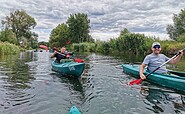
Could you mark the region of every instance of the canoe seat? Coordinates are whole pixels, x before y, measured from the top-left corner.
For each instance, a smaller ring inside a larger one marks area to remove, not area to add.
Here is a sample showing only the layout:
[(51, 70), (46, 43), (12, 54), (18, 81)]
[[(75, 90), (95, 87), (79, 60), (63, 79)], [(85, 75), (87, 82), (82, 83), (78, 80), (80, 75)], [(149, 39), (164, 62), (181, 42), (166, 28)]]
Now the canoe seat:
[(71, 62), (74, 60), (72, 59), (62, 59), (61, 58), (60, 63), (64, 63)]

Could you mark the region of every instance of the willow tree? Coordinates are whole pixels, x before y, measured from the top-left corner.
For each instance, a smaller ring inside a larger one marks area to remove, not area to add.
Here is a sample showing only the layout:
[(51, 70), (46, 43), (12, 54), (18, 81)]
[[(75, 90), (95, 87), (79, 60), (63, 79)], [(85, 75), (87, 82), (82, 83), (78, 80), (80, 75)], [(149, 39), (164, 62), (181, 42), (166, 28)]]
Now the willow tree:
[(21, 41), (21, 37), (23, 37), (27, 39), (27, 40), (31, 40), (30, 39), (32, 35), (31, 29), (32, 29), (36, 26), (36, 22), (34, 18), (33, 18), (29, 15), (23, 10), (17, 10), (15, 11), (10, 13), (10, 16), (6, 16), (5, 20), (2, 20), (2, 24), (4, 27), (5, 28), (11, 29), (15, 34), (18, 41), (19, 42)]
[(69, 28), (70, 34), (70, 38), (72, 43), (90, 42), (92, 42), (93, 41), (90, 35), (89, 36), (90, 30), (89, 31), (90, 27), (90, 20), (88, 18), (87, 14), (81, 13), (77, 13), (79, 14), (75, 14), (73, 15), (71, 14), (66, 23), (67, 23)]

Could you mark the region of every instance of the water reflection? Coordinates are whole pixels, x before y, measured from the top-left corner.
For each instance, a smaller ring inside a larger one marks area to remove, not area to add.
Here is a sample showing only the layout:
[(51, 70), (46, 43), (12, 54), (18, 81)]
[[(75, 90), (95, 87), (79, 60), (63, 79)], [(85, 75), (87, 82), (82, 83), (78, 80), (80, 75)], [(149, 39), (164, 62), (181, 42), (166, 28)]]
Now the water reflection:
[(81, 80), (80, 78), (66, 77), (61, 76), (60, 79), (61, 79), (61, 83), (65, 83), (68, 84), (68, 87), (71, 92), (75, 92), (73, 91), (78, 92), (83, 96), (84, 96), (84, 93)]
[(175, 93), (174, 91), (170, 90), (169, 91), (165, 89), (166, 90), (164, 90), (157, 88), (149, 88), (145, 86), (146, 87), (141, 87), (140, 92), (144, 97), (145, 99), (144, 98), (144, 103), (147, 105), (146, 109), (153, 111), (155, 113), (173, 113), (171, 112), (178, 113), (183, 113), (185, 110), (185, 96), (182, 94)]
[(31, 61), (32, 57), (29, 55), (32, 53), (28, 53), (24, 52), (19, 55), (1, 55), (0, 58), (0, 78), (1, 84), (0, 82), (1, 94), (1, 108), (7, 109), (11, 107), (13, 107), (27, 103), (29, 103), (29, 100), (35, 96), (28, 93), (27, 94), (24, 90), (31, 88), (30, 84), (33, 79), (34, 81), (34, 77), (29, 74), (29, 68), (27, 64), (25, 64), (25, 61)]
[[(6, 56), (1, 56), (0, 59), (1, 63), (0, 61), (1, 71), (1, 75), (5, 75), (5, 77), (3, 77), (4, 81), (9, 82), (9, 85), (9, 86), (6, 85), (5, 84), (5, 88), (9, 88), (10, 85), (11, 89), (13, 88), (22, 89), (28, 88), (30, 87), (29, 85), (29, 81), (34, 79), (34, 77), (30, 76), (29, 71), (28, 73), (29, 69), (29, 68), (27, 64), (25, 64), (25, 61), (31, 61), (31, 57), (28, 55), (28, 57), (26, 57), (20, 56), (20, 57), (17, 55), (10, 55)], [(22, 54), (24, 55), (30, 54), (28, 53), (26, 54)], [(30, 58), (28, 58), (29, 56)]]

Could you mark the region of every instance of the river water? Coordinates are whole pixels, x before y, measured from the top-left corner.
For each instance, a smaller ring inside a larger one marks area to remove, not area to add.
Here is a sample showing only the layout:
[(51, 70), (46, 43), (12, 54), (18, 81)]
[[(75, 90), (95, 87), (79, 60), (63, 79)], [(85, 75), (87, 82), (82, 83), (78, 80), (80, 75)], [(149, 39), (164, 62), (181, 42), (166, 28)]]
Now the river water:
[[(78, 79), (63, 77), (58, 73), (51, 70), (51, 63), (53, 59), (50, 58), (51, 53), (47, 52), (23, 52), (19, 55), (0, 56), (0, 113), (3, 114), (68, 114), (70, 108), (74, 105), (84, 114), (157, 114), (161, 113), (164, 114), (185, 114), (185, 96), (183, 92), (180, 92), (145, 82), (140, 85), (136, 85), (132, 86), (126, 85), (131, 81), (136, 79), (124, 73), (121, 67), (121, 64), (132, 61), (133, 63), (133, 58), (129, 59), (125, 57), (118, 59), (109, 56), (97, 55), (96, 54), (82, 55), (84, 60), (85, 59), (90, 61), (86, 61), (86, 67), (82, 77)], [(141, 58), (137, 58), (139, 62)], [(134, 62), (138, 62), (135, 59)]]

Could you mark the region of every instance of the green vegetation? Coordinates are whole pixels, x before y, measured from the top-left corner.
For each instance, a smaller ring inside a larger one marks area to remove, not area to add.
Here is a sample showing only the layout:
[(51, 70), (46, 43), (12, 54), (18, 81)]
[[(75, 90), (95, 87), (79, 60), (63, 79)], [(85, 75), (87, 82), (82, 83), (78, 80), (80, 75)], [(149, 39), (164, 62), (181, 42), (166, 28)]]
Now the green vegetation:
[(122, 32), (119, 37), (115, 39), (109, 39), (111, 40), (107, 42), (103, 41), (97, 41), (94, 43), (81, 43), (73, 44), (73, 48), (72, 49), (77, 52), (95, 52), (105, 54), (112, 54), (117, 55), (121, 53), (128, 53), (137, 55), (142, 54), (147, 54), (151, 52), (151, 46), (154, 41), (157, 41), (161, 43), (162, 49), (162, 53), (169, 54), (173, 54), (177, 53), (178, 50), (185, 48), (185, 42), (181, 43), (183, 42), (171, 41), (173, 40), (169, 41), (168, 40), (162, 41), (158, 39), (150, 37), (146, 37), (146, 36), (142, 34), (138, 34), (132, 33), (125, 29), (127, 32), (123, 34)]
[(69, 29), (66, 24), (62, 23), (63, 24), (59, 24), (56, 28), (51, 31), (50, 38), (49, 42), (51, 47), (62, 47), (66, 45), (69, 39)]
[(85, 43), (75, 43), (73, 44), (71, 49), (75, 51), (76, 52), (95, 52), (96, 47), (94, 46), (96, 46), (95, 43), (91, 43), (85, 42), (87, 43), (83, 42)]
[(29, 15), (23, 10), (17, 10), (15, 11), (10, 13), (10, 16), (6, 16), (5, 20), (2, 20), (3, 29), (0, 34), (0, 40), (4, 42), (5, 41), (22, 46), (24, 48), (35, 48), (38, 42), (37, 40), (38, 35), (35, 33), (30, 31), (36, 26), (36, 23), (34, 18), (33, 18)]
[(93, 40), (92, 37), (89, 35), (90, 31), (90, 20), (88, 18), (87, 14), (81, 13), (76, 13), (78, 14), (70, 15), (70, 16), (67, 21), (66, 23), (68, 24), (69, 28), (71, 42), (75, 43), (90, 42), (94, 42), (94, 38)]
[(15, 54), (20, 52), (20, 48), (17, 46), (13, 44), (11, 44), (7, 42), (0, 42), (0, 54), (2, 55)]
[[(78, 14), (70, 15), (70, 16), (67, 21), (65, 25), (65, 23), (60, 24), (55, 28), (52, 31), (50, 35), (50, 39), (49, 41), (50, 47), (60, 47), (67, 46), (67, 44), (72, 43), (77, 43), (90, 42), (94, 42), (94, 40), (89, 34), (90, 30), (90, 20), (88, 18), (87, 14), (81, 13), (76, 13)], [(84, 46), (83, 44), (82, 46)]]
[[(185, 41), (185, 37), (183, 34), (185, 33), (185, 9), (181, 9), (181, 12), (178, 14), (174, 14), (173, 19), (174, 24), (172, 25), (168, 25), (166, 30), (167, 30), (168, 33), (170, 38), (177, 41), (179, 38), (180, 40), (184, 39), (183, 41)], [(184, 37), (182, 39), (182, 34)]]

